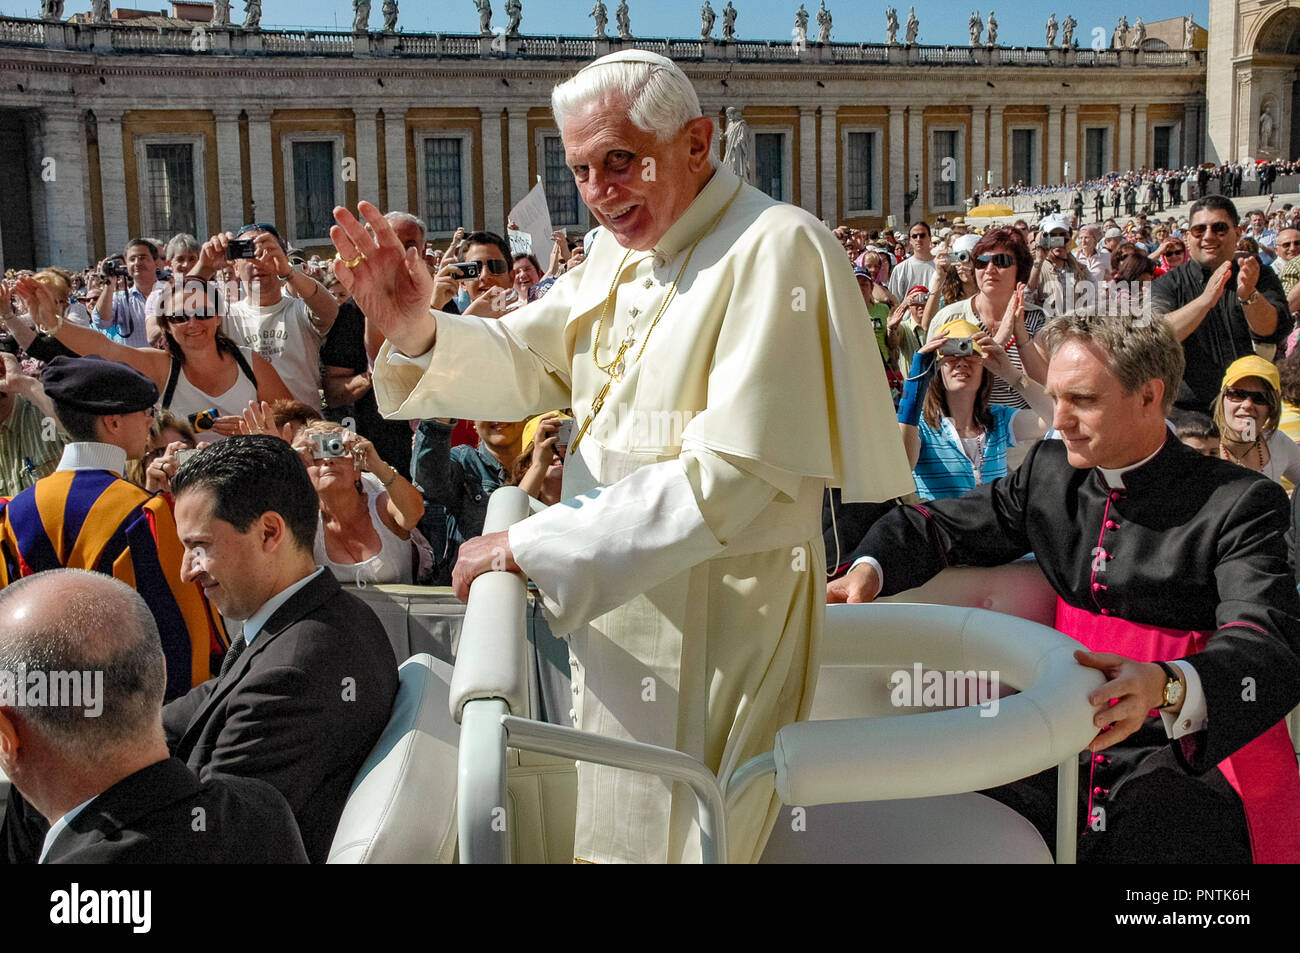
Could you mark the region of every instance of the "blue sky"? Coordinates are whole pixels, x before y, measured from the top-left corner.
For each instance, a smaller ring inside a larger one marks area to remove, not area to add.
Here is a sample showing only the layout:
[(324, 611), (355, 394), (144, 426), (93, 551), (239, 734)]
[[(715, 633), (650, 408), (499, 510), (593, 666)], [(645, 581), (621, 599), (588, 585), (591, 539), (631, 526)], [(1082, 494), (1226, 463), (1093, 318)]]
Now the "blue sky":
[[(1145, 4), (1122, 0), (1038, 0), (1000, 4), (992, 0), (999, 24), (999, 42), (1005, 45), (1043, 45), (1045, 21), (1051, 12), (1061, 21), (1070, 12), (1080, 24), (1075, 33), (1081, 46), (1087, 45), (1096, 26), (1111, 31), (1120, 13), (1133, 22), (1140, 15), (1147, 22), (1191, 14), (1202, 28), (1208, 24), (1208, 0), (1149, 0)], [(628, 0), (633, 34), (640, 36), (698, 37), (700, 0)], [(324, 29), (349, 28), (353, 17), (350, 0), (263, 0), (263, 26), (309, 26)], [(400, 0), (400, 24), (408, 31), (476, 32), (479, 26), (474, 0)], [(523, 0), (523, 33), (538, 35), (590, 35), (594, 22), (587, 16), (595, 0)], [(922, 44), (968, 44), (967, 22), (974, 4), (990, 0), (924, 0), (916, 4)], [(738, 11), (737, 34), (742, 39), (789, 39), (799, 0), (734, 0)], [(885, 37), (885, 0), (865, 4), (857, 0), (827, 0), (834, 20), (832, 39), (850, 42), (882, 42)], [(40, 0), (0, 0), (0, 13), (17, 16), (37, 16)], [(90, 10), (89, 0), (67, 0), (64, 15)], [(167, 0), (140, 0), (121, 4), (148, 9), (164, 9)], [(504, 0), (492, 0), (494, 25), (505, 25)], [(382, 24), (381, 0), (372, 0), (371, 25)], [(891, 0), (904, 24), (910, 0)], [(727, 0), (710, 0), (719, 17), (714, 36), (721, 33), (721, 12)], [(818, 0), (806, 0), (814, 36)], [(232, 16), (242, 20), (243, 0), (232, 0)], [(611, 33), (617, 0), (607, 0)], [(988, 5), (978, 7), (982, 19), (988, 19)]]

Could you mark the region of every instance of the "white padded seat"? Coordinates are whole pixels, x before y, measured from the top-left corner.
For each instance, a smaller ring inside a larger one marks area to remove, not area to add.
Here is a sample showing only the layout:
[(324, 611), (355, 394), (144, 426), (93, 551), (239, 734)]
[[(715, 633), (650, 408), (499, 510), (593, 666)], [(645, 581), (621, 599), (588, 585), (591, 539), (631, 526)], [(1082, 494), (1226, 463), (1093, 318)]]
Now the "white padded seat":
[(327, 863), (451, 863), (456, 845), (456, 801), (458, 728), (448, 711), (451, 666), (426, 654), (418, 654), (406, 660), (399, 669), (399, 687), (389, 722), (351, 787), (329, 854)]

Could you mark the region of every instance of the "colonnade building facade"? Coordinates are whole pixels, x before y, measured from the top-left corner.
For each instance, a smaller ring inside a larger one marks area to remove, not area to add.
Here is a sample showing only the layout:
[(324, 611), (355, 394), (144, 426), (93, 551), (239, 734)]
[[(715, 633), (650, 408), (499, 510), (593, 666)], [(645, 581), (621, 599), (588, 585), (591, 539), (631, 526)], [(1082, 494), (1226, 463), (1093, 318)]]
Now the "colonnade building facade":
[(747, 125), (756, 186), (835, 225), (871, 228), (966, 211), (966, 197), (1001, 186), (1053, 184), (1131, 168), (1183, 166), (1201, 161), (1206, 119), (1206, 66), (1204, 50), (1089, 50), (936, 47), (855, 43), (779, 43), (249, 31), (200, 27), (175, 17), (149, 26), (64, 23), (0, 19), (0, 160), (9, 180), (0, 197), (0, 239), (5, 267), (84, 266), (122, 248), (129, 236), (207, 235), (248, 222), (274, 221), (292, 245), (326, 253), (332, 206), (367, 199), (386, 209), (408, 209), (428, 222), (432, 240), (447, 239), (458, 225), (504, 230), (509, 209), (540, 179), (545, 183), (553, 225), (578, 233), (595, 224), (576, 193), (549, 105), (550, 89), (597, 55), (631, 46), (669, 55), (686, 71), (721, 134), (726, 107), (740, 107)]

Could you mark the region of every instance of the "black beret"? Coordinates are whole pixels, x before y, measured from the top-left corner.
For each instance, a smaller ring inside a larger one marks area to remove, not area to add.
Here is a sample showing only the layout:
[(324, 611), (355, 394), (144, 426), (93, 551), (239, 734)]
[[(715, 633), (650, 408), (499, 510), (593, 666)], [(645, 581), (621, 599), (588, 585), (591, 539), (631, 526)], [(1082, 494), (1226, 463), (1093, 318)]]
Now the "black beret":
[(155, 405), (159, 397), (158, 388), (152, 380), (127, 365), (94, 355), (73, 358), (57, 356), (47, 366), (41, 378), (46, 394), (58, 404), (88, 413), (100, 415), (123, 414), (141, 411)]

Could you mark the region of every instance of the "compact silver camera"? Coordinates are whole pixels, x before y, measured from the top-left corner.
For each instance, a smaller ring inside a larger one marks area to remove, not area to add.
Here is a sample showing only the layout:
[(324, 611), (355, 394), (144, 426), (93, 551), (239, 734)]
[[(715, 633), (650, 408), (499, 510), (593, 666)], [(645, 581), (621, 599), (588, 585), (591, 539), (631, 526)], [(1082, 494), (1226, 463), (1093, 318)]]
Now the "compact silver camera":
[(947, 356), (971, 356), (974, 352), (973, 338), (968, 337), (947, 338), (939, 348), (939, 354)]
[(333, 433), (322, 434), (314, 433), (310, 435), (313, 445), (313, 458), (318, 459), (327, 459), (351, 456), (351, 452), (341, 434)]

